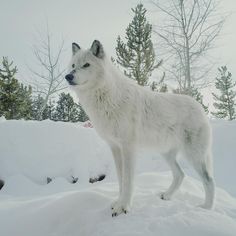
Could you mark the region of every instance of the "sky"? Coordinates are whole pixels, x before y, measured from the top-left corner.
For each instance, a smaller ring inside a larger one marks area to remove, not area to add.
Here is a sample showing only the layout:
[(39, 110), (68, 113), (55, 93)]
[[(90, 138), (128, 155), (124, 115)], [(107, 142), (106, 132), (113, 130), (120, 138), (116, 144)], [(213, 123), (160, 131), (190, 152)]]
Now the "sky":
[[(19, 70), (18, 75), (20, 79), (27, 80), (29, 77), (29, 71), (27, 66), (34, 67), (35, 60), (32, 51), (32, 45), (36, 44), (38, 40), (37, 32), (41, 32), (41, 35), (45, 34), (47, 21), (55, 45), (59, 45), (63, 38), (65, 42), (65, 51), (63, 63), (68, 63), (71, 51), (71, 42), (77, 42), (81, 47), (88, 48), (94, 39), (98, 39), (102, 42), (107, 53), (111, 56), (115, 56), (115, 52), (116, 40), (118, 35), (124, 36), (125, 30), (132, 18), (131, 8), (141, 1), (134, 0), (98, 0), (37, 0), (0, 0), (0, 27), (1, 31), (0, 38), (0, 57), (6, 56), (16, 64)], [(223, 12), (231, 13), (226, 22), (224, 28), (213, 52), (217, 62), (217, 66), (224, 64), (228, 66), (233, 75), (236, 75), (236, 49), (235, 45), (236, 39), (236, 32), (235, 28), (236, 18), (236, 0), (222, 0), (221, 8)], [(158, 19), (158, 14), (152, 14), (152, 18), (148, 20), (154, 24)], [(142, 1), (148, 10), (152, 11), (153, 7), (147, 1)]]
[(48, 23), (55, 44), (60, 44), (62, 37), (65, 41), (65, 48), (67, 51), (66, 56), (70, 56), (71, 50), (71, 42), (77, 42), (81, 47), (88, 48), (94, 39), (99, 39), (103, 44), (106, 51), (110, 54), (114, 53), (116, 39), (119, 34), (123, 34), (131, 18), (131, 14), (130, 9), (136, 5), (137, 1), (131, 1), (121, 0), (117, 1), (109, 0), (103, 0), (99, 1), (91, 0), (43, 0), (39, 1), (33, 0), (8, 0), (6, 1), (0, 0), (0, 24), (1, 28), (0, 47), (0, 56), (7, 56), (11, 59), (18, 65), (21, 76), (24, 76), (25, 70), (25, 65), (30, 63), (33, 59), (32, 46), (37, 40), (37, 32), (46, 33), (46, 24)]

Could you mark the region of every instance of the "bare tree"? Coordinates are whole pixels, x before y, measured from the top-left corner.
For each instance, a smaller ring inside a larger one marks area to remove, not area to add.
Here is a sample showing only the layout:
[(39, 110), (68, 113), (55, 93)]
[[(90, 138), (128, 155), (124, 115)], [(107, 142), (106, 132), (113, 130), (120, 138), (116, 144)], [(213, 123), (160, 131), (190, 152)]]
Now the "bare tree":
[(49, 28), (47, 24), (47, 29), (45, 37), (41, 37), (41, 33), (38, 33), (38, 38), (37, 42), (33, 46), (33, 53), (38, 64), (38, 70), (29, 68), (34, 76), (33, 83), (35, 92), (39, 93), (43, 98), (43, 103), (38, 113), (38, 119), (41, 120), (43, 112), (46, 108), (50, 98), (54, 95), (60, 91), (65, 90), (66, 86), (64, 83), (64, 76), (65, 69), (61, 69), (61, 60), (64, 44), (63, 39), (59, 44), (57, 50), (52, 42), (52, 37), (49, 31)]
[(168, 62), (166, 69), (178, 83), (179, 89), (182, 93), (190, 94), (193, 86), (199, 85), (205, 82), (206, 75), (211, 69), (212, 65), (206, 57), (206, 53), (213, 48), (213, 44), (220, 32), (225, 21), (225, 17), (217, 13), (218, 5), (217, 0), (179, 0), (157, 1), (151, 0), (152, 6), (153, 4), (164, 19), (160, 21), (162, 26), (156, 26), (154, 31), (160, 38), (162, 42), (161, 46)]

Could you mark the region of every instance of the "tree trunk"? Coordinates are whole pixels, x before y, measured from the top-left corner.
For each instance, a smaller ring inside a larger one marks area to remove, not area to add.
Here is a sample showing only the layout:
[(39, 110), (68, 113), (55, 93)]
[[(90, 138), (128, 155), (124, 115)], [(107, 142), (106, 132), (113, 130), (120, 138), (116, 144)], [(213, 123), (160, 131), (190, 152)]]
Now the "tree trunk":
[(186, 39), (186, 46), (185, 50), (186, 58), (186, 62), (185, 75), (185, 79), (187, 83), (187, 94), (190, 95), (191, 95), (191, 76), (190, 61), (189, 43), (187, 35), (185, 35)]

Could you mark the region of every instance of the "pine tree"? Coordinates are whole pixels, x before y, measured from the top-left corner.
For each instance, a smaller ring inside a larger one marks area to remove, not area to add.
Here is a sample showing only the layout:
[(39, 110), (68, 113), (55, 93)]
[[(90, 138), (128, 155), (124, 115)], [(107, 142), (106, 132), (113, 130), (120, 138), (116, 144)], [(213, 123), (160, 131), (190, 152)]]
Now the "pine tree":
[(216, 109), (216, 112), (212, 112), (212, 116), (213, 115), (218, 118), (225, 118), (229, 120), (231, 120), (236, 119), (236, 113), (235, 109), (236, 103), (236, 92), (235, 90), (236, 86), (236, 82), (233, 82), (232, 78), (232, 74), (228, 71), (226, 66), (222, 66), (221, 68), (218, 68), (219, 74), (220, 72), (220, 77), (217, 77), (216, 80), (215, 85), (216, 89), (218, 89), (220, 93), (220, 95), (213, 93), (212, 94), (215, 101), (213, 104)]
[(71, 122), (75, 122), (79, 121), (79, 105), (75, 103), (73, 99), (68, 92), (68, 94), (65, 94), (64, 92), (59, 95), (59, 99), (57, 102), (57, 103), (54, 114), (54, 120), (58, 121)]
[(32, 104), (32, 119), (35, 120), (39, 120), (39, 121), (48, 119), (52, 119), (49, 113), (51, 112), (49, 108), (49, 104), (48, 106), (47, 103), (45, 109), (44, 109), (42, 114), (41, 115), (42, 108), (44, 105), (44, 98), (39, 94), (33, 99)]
[(0, 104), (0, 116), (4, 115), (6, 119), (13, 119), (14, 115), (14, 110), (13, 106), (16, 100), (16, 92), (18, 88), (18, 83), (16, 79), (14, 77), (17, 72), (17, 68), (15, 67), (12, 68), (13, 64), (13, 62), (9, 63), (7, 58), (3, 56), (2, 65), (2, 69), (0, 69), (0, 99), (1, 103)]
[(29, 120), (27, 119), (32, 119), (32, 90), (31, 86), (26, 86), (21, 83), (17, 95), (18, 99), (18, 103), (19, 107), (18, 108), (20, 116), (19, 118), (23, 118)]
[(50, 99), (48, 104), (47, 105), (44, 113), (42, 114), (44, 115), (45, 112), (47, 115), (47, 119), (54, 120), (55, 106), (54, 101)]
[(41, 118), (40, 113), (41, 107), (43, 106), (44, 100), (43, 102), (43, 97), (39, 94), (38, 93), (37, 97), (34, 98), (32, 102), (32, 119), (35, 120), (41, 120), (44, 118)]
[(158, 63), (155, 62), (155, 54), (152, 41), (151, 42), (152, 25), (147, 22), (146, 15), (146, 10), (142, 4), (138, 4), (135, 9), (131, 8), (134, 15), (132, 22), (128, 26), (126, 30), (126, 35), (125, 37), (127, 41), (126, 44), (118, 35), (117, 42), (116, 52), (117, 56), (117, 63), (124, 68), (124, 73), (131, 78), (137, 81), (138, 84), (143, 86), (148, 84), (148, 80), (152, 73), (161, 63), (161, 61)]
[(191, 93), (190, 95), (197, 101), (201, 104), (206, 114), (207, 114), (209, 113), (208, 106), (203, 103), (203, 96), (199, 91), (197, 88), (193, 87), (192, 86)]
[(163, 75), (159, 82), (154, 81), (150, 84), (150, 88), (152, 91), (161, 92), (163, 93), (168, 92), (168, 87), (166, 83), (164, 83), (165, 73), (163, 73)]
[(81, 122), (84, 122), (90, 119), (89, 118), (88, 116), (81, 105), (80, 103), (79, 105), (79, 111), (80, 109), (79, 114), (79, 119), (77, 119)]
[(6, 119), (31, 119), (31, 107), (32, 99), (31, 101), (32, 90), (30, 86), (25, 86), (16, 79), (15, 76), (17, 72), (17, 67), (13, 66), (13, 62), (9, 62), (7, 57), (3, 57), (2, 64), (2, 68), (0, 68), (0, 116), (5, 116)]

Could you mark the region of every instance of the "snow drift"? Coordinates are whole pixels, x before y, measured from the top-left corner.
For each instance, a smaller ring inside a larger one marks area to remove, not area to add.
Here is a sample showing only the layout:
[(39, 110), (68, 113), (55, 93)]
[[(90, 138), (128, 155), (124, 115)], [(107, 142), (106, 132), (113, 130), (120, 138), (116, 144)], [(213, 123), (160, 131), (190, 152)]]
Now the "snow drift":
[[(136, 186), (132, 211), (127, 215), (121, 215), (116, 218), (111, 217), (110, 203), (117, 197), (118, 187), (111, 153), (106, 144), (99, 138), (94, 129), (86, 128), (82, 125), (48, 121), (39, 122), (31, 121), (10, 121), (0, 120), (0, 178), (6, 183), (0, 191), (0, 236), (43, 236), (105, 235), (124, 235), (128, 236), (137, 235), (160, 235), (164, 236), (193, 235), (220, 235), (236, 235), (236, 199), (231, 196), (223, 189), (217, 188), (216, 208), (212, 211), (205, 210), (195, 206), (202, 203), (204, 195), (201, 183), (193, 177), (186, 177), (180, 190), (172, 201), (162, 201), (158, 195), (168, 187), (171, 181), (171, 174), (162, 160), (153, 152), (143, 150), (139, 152), (137, 169)], [(234, 169), (236, 165), (235, 156), (236, 130), (236, 122), (214, 121), (213, 126), (214, 143), (213, 148), (215, 167), (216, 183), (236, 196), (235, 181), (236, 175)], [(89, 178), (98, 176), (105, 173), (106, 177), (102, 182), (89, 183)], [(195, 176), (186, 164), (185, 171), (190, 175)], [(71, 184), (73, 178), (78, 178), (78, 182)], [(47, 177), (52, 178), (51, 182), (47, 185)]]

